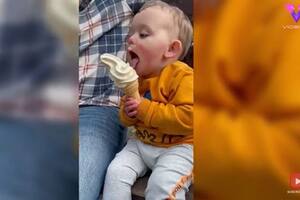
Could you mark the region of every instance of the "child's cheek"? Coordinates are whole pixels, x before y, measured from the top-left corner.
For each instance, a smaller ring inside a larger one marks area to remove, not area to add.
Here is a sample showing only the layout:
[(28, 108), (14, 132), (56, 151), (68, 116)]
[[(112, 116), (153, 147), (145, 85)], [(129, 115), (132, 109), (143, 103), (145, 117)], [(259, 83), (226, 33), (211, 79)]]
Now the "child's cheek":
[(154, 58), (155, 58), (155, 51), (150, 45), (148, 46), (143, 46), (140, 48), (143, 55), (143, 59), (144, 58), (146, 62), (148, 62)]
[(147, 46), (149, 47), (145, 47), (141, 50), (144, 52), (145, 57), (148, 61), (151, 60), (157, 60), (159, 57), (160, 59), (163, 53), (163, 50), (164, 46), (160, 45), (155, 45), (157, 46), (151, 45)]

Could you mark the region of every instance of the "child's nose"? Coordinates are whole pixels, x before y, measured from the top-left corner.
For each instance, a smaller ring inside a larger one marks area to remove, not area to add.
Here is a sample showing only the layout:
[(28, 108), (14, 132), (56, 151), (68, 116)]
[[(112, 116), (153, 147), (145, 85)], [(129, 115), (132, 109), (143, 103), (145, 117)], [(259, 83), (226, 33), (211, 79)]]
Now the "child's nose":
[(134, 36), (136, 34), (134, 34), (130, 36), (127, 41), (129, 45), (134, 44), (135, 41)]

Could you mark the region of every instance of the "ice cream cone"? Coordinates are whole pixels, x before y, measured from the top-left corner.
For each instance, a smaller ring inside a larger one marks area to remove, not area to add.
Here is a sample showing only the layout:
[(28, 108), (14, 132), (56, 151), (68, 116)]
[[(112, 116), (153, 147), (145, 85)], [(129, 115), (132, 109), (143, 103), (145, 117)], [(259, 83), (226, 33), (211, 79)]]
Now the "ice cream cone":
[(138, 88), (139, 88), (139, 85), (138, 80), (135, 80), (135, 81), (128, 83), (127, 86), (124, 87), (124, 91), (126, 96), (128, 97), (132, 97), (138, 100), (140, 100), (140, 96)]

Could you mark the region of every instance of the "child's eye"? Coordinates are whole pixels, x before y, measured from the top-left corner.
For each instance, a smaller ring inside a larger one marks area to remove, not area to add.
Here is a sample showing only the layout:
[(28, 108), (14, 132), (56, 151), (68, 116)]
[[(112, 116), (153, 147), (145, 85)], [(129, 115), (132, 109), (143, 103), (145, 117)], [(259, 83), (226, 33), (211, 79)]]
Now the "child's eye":
[(140, 38), (145, 38), (149, 36), (149, 34), (147, 33), (141, 33), (139, 34)]

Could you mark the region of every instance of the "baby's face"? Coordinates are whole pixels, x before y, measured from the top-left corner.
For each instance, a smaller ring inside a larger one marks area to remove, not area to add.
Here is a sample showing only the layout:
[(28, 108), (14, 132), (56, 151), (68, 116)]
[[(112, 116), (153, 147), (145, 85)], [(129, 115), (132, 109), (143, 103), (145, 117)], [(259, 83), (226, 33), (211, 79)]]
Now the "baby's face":
[(130, 64), (136, 71), (139, 76), (146, 78), (158, 74), (162, 68), (164, 58), (164, 54), (168, 49), (170, 45), (172, 40), (171, 36), (175, 34), (169, 32), (170, 28), (168, 27), (173, 26), (173, 21), (172, 16), (168, 12), (163, 10), (159, 7), (151, 7), (146, 9), (135, 15), (131, 25), (127, 42), (128, 47), (127, 50), (127, 57)]

